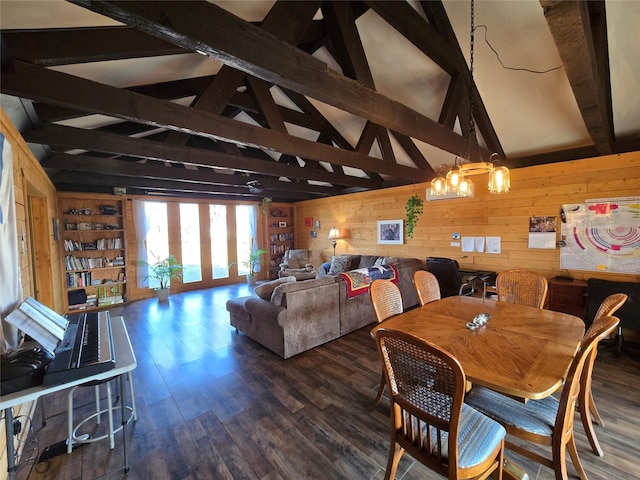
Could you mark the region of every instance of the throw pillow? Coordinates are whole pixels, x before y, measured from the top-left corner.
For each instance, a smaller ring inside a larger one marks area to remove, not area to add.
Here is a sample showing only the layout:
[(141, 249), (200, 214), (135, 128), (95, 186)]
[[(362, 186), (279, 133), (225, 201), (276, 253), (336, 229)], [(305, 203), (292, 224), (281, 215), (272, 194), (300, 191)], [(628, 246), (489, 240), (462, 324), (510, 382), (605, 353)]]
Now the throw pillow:
[(277, 286), (284, 283), (293, 282), (297, 281), (295, 276), (287, 276), (268, 282), (259, 285), (255, 287), (255, 292), (261, 299), (269, 301), (273, 292)]
[(389, 265), (397, 263), (399, 260), (399, 258), (395, 256), (391, 256), (389, 257), (384, 257), (382, 264), (383, 265)]
[(382, 257), (380, 257), (375, 261), (374, 266), (382, 266), (383, 264), (384, 258)]
[(340, 273), (346, 272), (350, 263), (350, 258), (347, 256), (334, 256), (332, 258), (331, 265), (329, 270), (329, 274), (334, 275)]

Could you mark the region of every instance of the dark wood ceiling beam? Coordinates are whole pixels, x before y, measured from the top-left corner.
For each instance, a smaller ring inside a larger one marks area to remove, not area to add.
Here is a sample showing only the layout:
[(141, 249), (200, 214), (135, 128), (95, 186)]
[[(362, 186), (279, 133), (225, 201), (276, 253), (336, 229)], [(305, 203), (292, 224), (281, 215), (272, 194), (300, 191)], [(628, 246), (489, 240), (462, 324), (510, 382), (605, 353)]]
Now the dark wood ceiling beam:
[[(314, 130), (328, 133), (332, 142), (336, 144), (339, 148), (347, 150), (354, 150), (353, 146), (343, 136), (322, 114), (305, 96), (287, 89), (281, 89), (285, 95), (294, 102), (296, 106), (302, 110), (308, 116), (312, 118), (320, 124), (321, 128), (315, 128), (307, 127)], [(306, 126), (297, 122), (296, 125)], [(287, 121), (286, 115), (284, 115), (285, 121)]]
[(288, 133), (279, 110), (269, 90), (268, 84), (262, 80), (251, 76), (247, 76), (247, 85), (251, 95), (258, 107), (261, 115), (269, 128), (282, 133)]
[[(250, 176), (217, 173), (210, 169), (202, 169), (196, 170), (168, 167), (159, 162), (133, 162), (121, 160), (100, 158), (89, 155), (72, 155), (59, 152), (41, 162), (43, 167), (69, 171), (92, 173), (104, 175), (112, 175), (143, 179), (164, 180), (197, 184), (203, 184), (209, 188), (228, 187), (237, 187), (247, 190), (246, 183), (257, 178)], [(258, 178), (261, 184), (272, 191), (284, 190), (308, 199), (318, 195), (326, 196), (340, 194), (341, 190), (329, 187), (317, 186), (312, 186), (305, 184), (298, 184), (265, 178)]]
[[(380, 149), (382, 157), (384, 160), (392, 163), (396, 163), (396, 159), (395, 154), (393, 150), (387, 129), (381, 126), (378, 126), (377, 137), (378, 145)], [(416, 165), (417, 169), (419, 167)]]
[(323, 16), (328, 25), (329, 34), (334, 46), (335, 57), (341, 67), (344, 74), (348, 77), (359, 81), (370, 88), (375, 89), (374, 81), (366, 57), (359, 33), (355, 24), (355, 19), (349, 2), (325, 2), (322, 7)]
[(39, 30), (3, 30), (2, 36), (8, 47), (11, 57), (19, 59), (42, 66), (52, 66), (155, 56), (193, 53), (171, 43), (148, 35), (133, 28), (125, 26), (117, 27), (68, 28)]
[(173, 145), (135, 138), (123, 137), (95, 130), (86, 130), (72, 127), (56, 125), (46, 125), (39, 129), (25, 132), (24, 136), (26, 141), (70, 149), (75, 148), (140, 158), (230, 169), (273, 176), (282, 176), (298, 178), (302, 180), (312, 180), (368, 188), (376, 188), (376, 184), (366, 179), (350, 176), (318, 171), (310, 172), (301, 168), (294, 169), (274, 161), (255, 160), (241, 156), (189, 147)]
[[(547, 22), (563, 62), (573, 92), (587, 129), (600, 155), (607, 155), (613, 152), (613, 139), (610, 104), (610, 86), (600, 79), (600, 73), (592, 29), (588, 2), (574, 1), (541, 0)], [(601, 25), (598, 35), (601, 40), (606, 39), (606, 25)], [(604, 1), (600, 10), (604, 14)], [(601, 60), (608, 62), (608, 57)]]
[(358, 140), (355, 150), (363, 154), (368, 154), (371, 149), (376, 137), (377, 133), (377, 125), (371, 122), (367, 122), (364, 127)]
[(441, 68), (450, 75), (456, 74), (464, 65), (465, 69), (467, 64), (461, 64), (458, 58), (452, 54), (450, 44), (427, 22), (405, 1), (366, 1), (367, 5), (422, 52), (430, 58)]
[(64, 106), (70, 106), (87, 111), (188, 132), (195, 135), (265, 148), (306, 158), (368, 170), (417, 181), (427, 181), (428, 173), (400, 165), (391, 165), (381, 160), (269, 130), (249, 125), (213, 114), (196, 110), (166, 101), (158, 100), (70, 75), (17, 61), (13, 61), (10, 69), (3, 73), (0, 92), (38, 101), (44, 100)]
[(116, 2), (83, 0), (77, 4), (91, 10), (135, 27), (150, 34), (175, 43), (184, 48), (202, 51), (211, 57), (247, 73), (317, 99), (323, 102), (438, 147), (443, 150), (456, 154), (464, 152), (466, 142), (461, 136), (414, 110), (331, 70), (325, 63), (282, 41), (211, 3), (170, 1), (162, 2)]
[(391, 132), (405, 152), (407, 153), (417, 167), (421, 169), (433, 172), (434, 170), (422, 153), (417, 147), (411, 138), (408, 137), (397, 132)]

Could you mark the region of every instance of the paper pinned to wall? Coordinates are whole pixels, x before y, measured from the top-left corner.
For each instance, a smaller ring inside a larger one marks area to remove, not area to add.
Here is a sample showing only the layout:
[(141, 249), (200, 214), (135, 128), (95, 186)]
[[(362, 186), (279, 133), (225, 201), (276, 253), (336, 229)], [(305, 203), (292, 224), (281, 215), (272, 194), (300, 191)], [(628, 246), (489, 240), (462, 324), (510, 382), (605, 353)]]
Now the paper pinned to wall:
[(465, 252), (473, 252), (474, 250), (474, 246), (475, 242), (474, 241), (474, 237), (462, 237), (462, 251)]
[(485, 248), (485, 237), (474, 237), (471, 236), (467, 237), (462, 237), (462, 252), (484, 252)]
[(494, 253), (498, 254), (501, 253), (501, 237), (497, 236), (498, 237), (486, 237), (486, 249), (487, 253)]

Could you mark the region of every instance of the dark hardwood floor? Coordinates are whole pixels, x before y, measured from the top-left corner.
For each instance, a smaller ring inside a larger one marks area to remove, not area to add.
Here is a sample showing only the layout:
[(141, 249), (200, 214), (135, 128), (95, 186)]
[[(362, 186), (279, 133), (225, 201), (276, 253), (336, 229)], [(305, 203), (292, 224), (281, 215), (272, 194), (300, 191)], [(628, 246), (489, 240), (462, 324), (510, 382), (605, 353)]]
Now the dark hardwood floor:
[[(130, 470), (126, 477), (119, 471), (108, 478), (151, 479), (383, 479), (388, 449), (388, 399), (375, 408), (373, 402), (381, 373), (375, 346), (368, 327), (285, 361), (231, 328), (225, 305), (227, 298), (246, 295), (251, 291), (246, 284), (172, 295), (166, 304), (151, 298), (111, 310), (113, 315), (124, 315), (139, 365), (133, 373), (139, 421), (128, 426)], [(578, 419), (576, 426), (579, 453), (590, 479), (640, 479), (639, 447), (640, 443), (640, 364), (629, 357), (606, 354), (596, 364), (594, 375), (594, 397), (607, 428), (595, 426), (605, 454), (602, 459), (592, 453)], [(89, 444), (46, 462), (20, 466), (17, 479), (92, 479), (122, 464), (122, 433), (118, 433), (115, 450), (109, 450), (107, 440)], [(38, 451), (66, 436), (66, 393), (45, 397), (47, 424), (41, 428), (40, 407), (33, 422), (37, 445), (30, 434), (22, 459), (38, 458)], [(405, 455), (397, 477), (408, 480), (440, 478)], [(553, 471), (509, 453), (508, 457), (522, 462), (531, 479), (554, 479)], [(85, 388), (75, 396), (89, 405), (75, 409), (76, 418), (82, 418), (91, 407), (93, 389)], [(568, 466), (571, 477), (578, 478), (572, 465)]]

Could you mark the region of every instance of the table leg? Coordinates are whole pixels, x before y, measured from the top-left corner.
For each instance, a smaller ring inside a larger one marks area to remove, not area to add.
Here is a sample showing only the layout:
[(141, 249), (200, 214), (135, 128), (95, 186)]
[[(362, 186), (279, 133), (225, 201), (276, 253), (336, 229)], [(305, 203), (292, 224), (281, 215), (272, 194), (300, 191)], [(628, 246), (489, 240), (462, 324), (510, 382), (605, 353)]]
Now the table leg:
[(15, 454), (13, 434), (13, 424), (14, 420), (12, 407), (4, 409), (5, 415), (6, 448), (7, 458), (7, 471), (9, 480), (14, 480), (17, 468), (15, 464)]
[(119, 377), (120, 383), (121, 400), (120, 398), (121, 407), (122, 431), (123, 437), (124, 471), (125, 475), (129, 471), (129, 467), (127, 453), (127, 442), (126, 435), (127, 415), (126, 400), (125, 379), (125, 375), (121, 374)]

